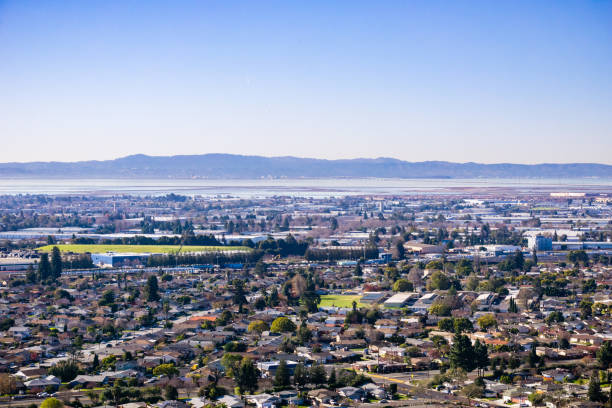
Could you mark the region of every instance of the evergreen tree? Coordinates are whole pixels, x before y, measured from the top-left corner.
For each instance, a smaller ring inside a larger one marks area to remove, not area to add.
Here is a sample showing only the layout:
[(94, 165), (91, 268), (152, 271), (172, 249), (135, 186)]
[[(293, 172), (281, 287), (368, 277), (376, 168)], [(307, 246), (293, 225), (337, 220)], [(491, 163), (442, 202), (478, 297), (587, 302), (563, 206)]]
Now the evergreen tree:
[(455, 334), (452, 347), (450, 348), (449, 355), (450, 363), (452, 368), (461, 368), (467, 372), (471, 372), (477, 367), (474, 349), (469, 338), (465, 335), (459, 334)]
[(510, 298), (508, 311), (511, 313), (518, 313), (518, 307), (514, 298)]
[(252, 393), (257, 390), (258, 372), (252, 360), (248, 358), (243, 358), (238, 369), (235, 370), (234, 374), (234, 378), (239, 389), (240, 393), (248, 392)]
[(309, 380), (308, 376), (308, 372), (307, 370), (302, 363), (298, 363), (294, 371), (294, 383), (297, 388), (301, 388), (307, 384)]
[[(474, 351), (476, 366), (476, 368), (481, 369), (485, 369), (489, 363), (488, 350), (486, 345), (478, 340), (475, 341), (474, 347)], [(478, 374), (481, 375), (481, 373)]]
[(601, 368), (606, 369), (609, 367), (612, 362), (612, 342), (606, 340), (601, 346), (597, 352), (596, 356)]
[(151, 302), (155, 302), (160, 300), (160, 296), (158, 292), (158, 281), (156, 275), (150, 275), (147, 280), (145, 287), (145, 297), (146, 301)]
[(332, 368), (332, 370), (330, 373), (328, 380), (328, 385), (330, 389), (335, 389), (337, 386), (337, 378), (335, 368)]
[(53, 280), (56, 280), (60, 278), (62, 271), (62, 263), (61, 254), (59, 248), (55, 245), (52, 250), (51, 263), (51, 275)]
[(38, 276), (31, 264), (29, 264), (27, 270), (26, 275), (26, 279), (28, 283), (36, 283), (38, 279)]
[(94, 358), (92, 364), (92, 371), (94, 371), (98, 369), (100, 365), (100, 363), (99, 358), (97, 354), (94, 354)]
[(40, 259), (40, 261), (38, 265), (38, 281), (40, 282), (44, 282), (48, 281), (51, 275), (51, 266), (49, 260), (48, 254), (46, 253), (42, 253)]
[(327, 379), (325, 370), (323, 366), (319, 364), (315, 364), (311, 367), (310, 372), (310, 379), (311, 383), (318, 385), (323, 384), (325, 383)]
[(595, 371), (591, 377), (589, 383), (587, 395), (590, 401), (599, 402), (605, 402), (606, 398), (601, 389), (597, 371)]
[(285, 387), (290, 385), (290, 373), (285, 360), (281, 360), (276, 370), (274, 381), (274, 386), (279, 387)]

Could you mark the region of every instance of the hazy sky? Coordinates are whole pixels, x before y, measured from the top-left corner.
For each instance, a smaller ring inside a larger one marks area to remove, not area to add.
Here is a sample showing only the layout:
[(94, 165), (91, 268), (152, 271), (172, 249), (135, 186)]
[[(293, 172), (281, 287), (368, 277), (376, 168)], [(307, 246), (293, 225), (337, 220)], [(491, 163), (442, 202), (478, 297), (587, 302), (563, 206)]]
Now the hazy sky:
[(265, 155), (290, 155), (325, 158), (392, 157), (411, 161), (434, 160), (492, 162), (612, 162), (612, 1), (395, 1), (244, 1), (39, 1), (0, 1), (0, 161), (109, 159), (136, 153), (159, 155), (220, 152)]

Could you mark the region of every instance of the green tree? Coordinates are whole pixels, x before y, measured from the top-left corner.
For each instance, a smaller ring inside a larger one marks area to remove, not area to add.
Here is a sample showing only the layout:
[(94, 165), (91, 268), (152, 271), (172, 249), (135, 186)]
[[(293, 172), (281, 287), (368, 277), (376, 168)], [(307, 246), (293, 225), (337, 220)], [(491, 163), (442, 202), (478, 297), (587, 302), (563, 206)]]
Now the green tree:
[(509, 307), (508, 309), (509, 313), (518, 313), (518, 307), (513, 297), (511, 297), (509, 303)]
[(64, 406), (63, 402), (60, 400), (56, 398), (51, 397), (46, 399), (41, 403), (40, 408), (63, 408)]
[(445, 290), (449, 289), (451, 285), (451, 281), (448, 276), (441, 271), (437, 270), (432, 273), (427, 282), (427, 290), (431, 291), (434, 290)]
[(275, 319), (272, 323), (270, 330), (272, 332), (279, 333), (290, 332), (294, 332), (297, 328), (295, 324), (288, 317), (282, 316)]
[(308, 371), (302, 363), (298, 363), (294, 371), (294, 383), (295, 385), (298, 389), (303, 387), (307, 384), (309, 380), (308, 375)]
[(179, 395), (178, 392), (177, 388), (169, 384), (165, 386), (164, 391), (164, 396), (166, 400), (177, 400)]
[(313, 365), (310, 370), (310, 382), (314, 384), (319, 385), (326, 383), (327, 379), (326, 377), (326, 373), (324, 367), (320, 364), (313, 364)]
[[(473, 347), (474, 351), (474, 355), (476, 368), (484, 370), (489, 364), (488, 350), (486, 344), (479, 342), (481, 341), (477, 339)], [(482, 377), (482, 372), (478, 374)]]
[(51, 266), (49, 260), (48, 254), (46, 253), (42, 253), (40, 259), (38, 266), (38, 281), (41, 282), (47, 282), (51, 276)]
[(169, 379), (179, 374), (179, 370), (173, 365), (175, 364), (168, 363), (164, 363), (157, 366), (153, 369), (153, 375), (158, 376), (162, 375), (166, 375)]
[(73, 380), (79, 373), (79, 368), (75, 361), (71, 360), (64, 360), (59, 362), (53, 366), (49, 369), (49, 373), (61, 379), (62, 382), (69, 382)]
[(62, 260), (60, 251), (58, 247), (54, 246), (52, 249), (51, 264), (51, 279), (55, 280), (59, 279), (62, 273)]
[(486, 330), (491, 327), (495, 327), (497, 326), (497, 322), (494, 315), (492, 314), (487, 314), (482, 316), (477, 319), (477, 322), (479, 326), (482, 330)]
[(112, 289), (107, 289), (109, 290), (104, 291), (99, 302), (98, 302), (100, 306), (105, 306), (113, 304), (115, 300), (115, 294)]
[(597, 359), (602, 369), (607, 369), (612, 362), (612, 342), (608, 341), (604, 341), (600, 347), (596, 354)]
[(147, 302), (156, 302), (160, 300), (160, 296), (158, 292), (159, 288), (158, 287), (158, 281), (156, 275), (149, 275), (144, 289), (145, 293), (145, 298)]
[(593, 301), (592, 301), (588, 299), (582, 299), (579, 306), (581, 311), (581, 317), (584, 319), (589, 319), (592, 315), (592, 313)]
[(254, 364), (252, 360), (248, 358), (243, 358), (238, 368), (234, 374), (234, 379), (236, 383), (241, 394), (245, 392), (253, 393), (257, 390), (258, 376), (258, 371)]
[(477, 367), (476, 362), (474, 349), (470, 340), (466, 335), (459, 334), (455, 334), (452, 345), (449, 352), (449, 357), (451, 368), (461, 368), (467, 372), (471, 372)]
[(332, 369), (328, 378), (328, 387), (333, 390), (334, 389), (337, 387), (337, 378), (335, 368), (332, 368)]
[(454, 319), (454, 331), (457, 333), (469, 332), (473, 332), (474, 330), (472, 322), (469, 319), (465, 318), (458, 318)]
[(444, 318), (438, 321), (438, 328), (443, 331), (450, 332), (451, 332), (455, 331), (454, 320), (453, 318)]
[(409, 281), (406, 279), (397, 279), (393, 285), (393, 291), (398, 292), (408, 292), (413, 291), (413, 284)]
[(597, 371), (595, 371), (591, 377), (589, 382), (587, 395), (590, 401), (599, 402), (605, 402), (607, 398), (603, 393), (601, 389), (600, 383), (598, 377)]
[(290, 373), (285, 360), (281, 360), (276, 370), (274, 380), (273, 382), (275, 387), (286, 387), (290, 385)]
[(247, 331), (250, 333), (254, 332), (260, 334), (265, 331), (269, 330), (269, 325), (265, 322), (261, 320), (255, 320), (248, 324)]

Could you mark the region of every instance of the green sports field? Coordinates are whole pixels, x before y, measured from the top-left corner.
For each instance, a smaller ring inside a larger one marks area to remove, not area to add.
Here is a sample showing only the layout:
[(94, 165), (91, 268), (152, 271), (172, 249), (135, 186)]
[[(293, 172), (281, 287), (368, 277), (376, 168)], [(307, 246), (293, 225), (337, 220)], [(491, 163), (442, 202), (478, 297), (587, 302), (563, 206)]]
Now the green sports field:
[(323, 295), (319, 297), (321, 298), (320, 307), (331, 307), (352, 308), (352, 302), (355, 301), (357, 302), (357, 307), (366, 307), (367, 305), (359, 303), (361, 296), (357, 295)]
[(239, 251), (250, 251), (250, 248), (242, 246), (189, 246), (169, 245), (110, 245), (88, 244), (64, 244), (62, 245), (49, 245), (38, 248), (39, 251), (46, 252), (50, 252), (54, 246), (57, 246), (60, 251), (64, 253), (104, 253), (108, 252), (127, 253), (163, 253), (165, 254), (176, 253), (180, 250), (181, 253), (214, 252)]

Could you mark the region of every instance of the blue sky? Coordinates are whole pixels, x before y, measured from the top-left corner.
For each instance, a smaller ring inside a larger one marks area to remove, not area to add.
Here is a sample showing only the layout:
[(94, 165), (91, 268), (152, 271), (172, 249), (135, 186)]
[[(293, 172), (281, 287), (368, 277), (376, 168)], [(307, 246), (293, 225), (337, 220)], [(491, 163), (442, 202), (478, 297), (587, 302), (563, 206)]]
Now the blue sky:
[(355, 1), (260, 2), (206, 1), (0, 1), (0, 161), (108, 159), (136, 153), (159, 155), (221, 152), (272, 156), (285, 155), (326, 158), (389, 157), (412, 161), (434, 160), (490, 162), (612, 162), (612, 1), (440, 1), (363, 2)]

